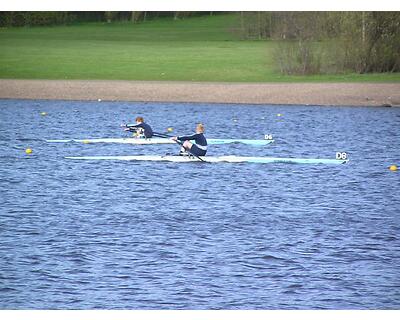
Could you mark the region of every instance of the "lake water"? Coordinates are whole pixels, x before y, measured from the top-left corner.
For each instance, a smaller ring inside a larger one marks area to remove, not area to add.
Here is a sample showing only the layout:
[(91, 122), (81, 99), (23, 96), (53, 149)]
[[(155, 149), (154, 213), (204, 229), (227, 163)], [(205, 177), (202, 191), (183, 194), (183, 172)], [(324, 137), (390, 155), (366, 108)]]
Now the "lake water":
[[(400, 309), (400, 173), (387, 170), (392, 163), (400, 166), (400, 108), (224, 105), (156, 103), (0, 100), (0, 309), (385, 309)], [(209, 146), (208, 155), (242, 155), (315, 158), (334, 158), (337, 151), (347, 151), (351, 162), (344, 165), (228, 164), (104, 161), (94, 162), (66, 160), (64, 156), (160, 154), (179, 151), (178, 145), (68, 144), (48, 144), (43, 139), (122, 137), (128, 135), (118, 126), (125, 121), (132, 121), (139, 114), (158, 132), (172, 126), (176, 134), (192, 133), (196, 122), (204, 122), (209, 138), (238, 138), (261, 139), (267, 134), (273, 134), (275, 142), (265, 147), (238, 145)], [(31, 155), (24, 154), (27, 147), (34, 151)]]

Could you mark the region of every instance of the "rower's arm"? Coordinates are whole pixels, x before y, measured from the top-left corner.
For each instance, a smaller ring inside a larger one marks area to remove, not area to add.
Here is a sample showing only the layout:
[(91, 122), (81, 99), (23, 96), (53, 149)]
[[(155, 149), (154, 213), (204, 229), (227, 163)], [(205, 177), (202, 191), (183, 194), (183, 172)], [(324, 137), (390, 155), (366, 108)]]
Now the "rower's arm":
[(127, 123), (126, 128), (130, 130), (129, 131), (133, 132), (138, 131), (141, 129), (144, 130), (143, 126), (140, 122), (139, 124), (128, 124)]
[(126, 124), (126, 127), (131, 128), (135, 128), (140, 127), (140, 124)]
[(178, 136), (177, 139), (181, 141), (193, 140), (197, 140), (196, 139), (198, 135), (199, 134), (192, 134), (194, 135), (186, 136)]

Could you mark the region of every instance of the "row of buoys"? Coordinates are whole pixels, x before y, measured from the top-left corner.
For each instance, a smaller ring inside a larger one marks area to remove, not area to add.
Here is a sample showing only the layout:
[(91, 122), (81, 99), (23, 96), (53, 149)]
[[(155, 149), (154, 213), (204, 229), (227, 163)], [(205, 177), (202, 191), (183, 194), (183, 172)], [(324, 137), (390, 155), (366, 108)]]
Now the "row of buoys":
[[(49, 114), (46, 112), (40, 112), (41, 117), (42, 116), (45, 116)], [(278, 112), (277, 117), (280, 117), (284, 115), (280, 113), (279, 113)], [(234, 118), (233, 121), (236, 122), (239, 120), (236, 118)], [(98, 99), (98, 102), (101, 102), (102, 100), (103, 99)], [(266, 117), (262, 117), (263, 121), (265, 118)], [(168, 129), (170, 129), (169, 127)]]
[[(278, 112), (277, 117), (281, 117), (284, 115), (280, 113), (279, 114)], [(235, 122), (238, 122), (238, 119), (236, 118), (231, 119)], [(261, 120), (265, 120), (266, 118), (265, 117), (261, 117)]]

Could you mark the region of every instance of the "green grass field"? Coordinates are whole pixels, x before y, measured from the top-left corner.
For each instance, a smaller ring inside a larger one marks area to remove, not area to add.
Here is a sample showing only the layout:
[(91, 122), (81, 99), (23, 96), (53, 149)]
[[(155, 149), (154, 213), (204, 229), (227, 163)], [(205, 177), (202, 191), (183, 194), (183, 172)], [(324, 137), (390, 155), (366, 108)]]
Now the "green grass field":
[(67, 26), (23, 28), (0, 28), (0, 78), (25, 79), (110, 79), (135, 80), (208, 81), (247, 82), (400, 82), (400, 74), (375, 74), (361, 75), (357, 74), (306, 76), (282, 76), (277, 69), (272, 58), (275, 45), (274, 41), (241, 41), (234, 31), (238, 25), (237, 14), (223, 15), (190, 18), (174, 21), (170, 18), (165, 18), (134, 25), (130, 23), (96, 23)]

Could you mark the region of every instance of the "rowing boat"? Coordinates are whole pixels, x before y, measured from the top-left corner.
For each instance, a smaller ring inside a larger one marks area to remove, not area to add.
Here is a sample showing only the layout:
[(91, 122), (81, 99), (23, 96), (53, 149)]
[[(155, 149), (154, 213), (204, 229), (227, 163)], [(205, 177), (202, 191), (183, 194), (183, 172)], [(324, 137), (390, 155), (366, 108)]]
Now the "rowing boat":
[[(218, 163), (222, 162), (235, 163), (280, 163), (303, 164), (345, 164), (350, 160), (344, 159), (313, 159), (291, 158), (258, 157), (245, 157), (230, 155), (228, 156), (206, 156), (201, 158), (205, 162)], [(79, 160), (89, 160), (93, 161), (106, 160), (111, 160), (118, 161), (116, 160), (129, 161), (158, 161), (181, 162), (202, 162), (198, 158), (186, 156), (172, 156), (168, 155), (164, 156), (152, 155), (135, 155), (133, 156), (89, 156), (65, 157), (66, 159)]]
[[(46, 142), (53, 143), (68, 143), (72, 142), (83, 143), (111, 143), (134, 144), (140, 145), (155, 144), (175, 144), (176, 142), (166, 138), (152, 138), (148, 139), (138, 138), (97, 138), (95, 139), (76, 139), (54, 140), (46, 140)], [(239, 143), (256, 146), (260, 146), (267, 145), (273, 142), (275, 140), (271, 140), (263, 139), (265, 140), (242, 139), (214, 139), (210, 138), (212, 139), (207, 139), (208, 144), (213, 145), (226, 144), (235, 143)]]

